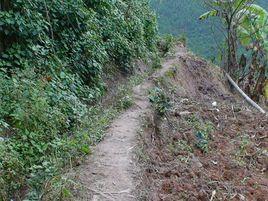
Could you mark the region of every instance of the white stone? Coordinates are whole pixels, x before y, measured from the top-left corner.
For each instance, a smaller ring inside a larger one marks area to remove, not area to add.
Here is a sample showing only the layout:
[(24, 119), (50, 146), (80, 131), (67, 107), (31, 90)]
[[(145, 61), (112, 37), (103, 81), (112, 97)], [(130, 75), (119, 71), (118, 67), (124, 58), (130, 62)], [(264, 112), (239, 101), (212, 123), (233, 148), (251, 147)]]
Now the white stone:
[(215, 100), (212, 104), (212, 106), (216, 107), (217, 106), (217, 102)]

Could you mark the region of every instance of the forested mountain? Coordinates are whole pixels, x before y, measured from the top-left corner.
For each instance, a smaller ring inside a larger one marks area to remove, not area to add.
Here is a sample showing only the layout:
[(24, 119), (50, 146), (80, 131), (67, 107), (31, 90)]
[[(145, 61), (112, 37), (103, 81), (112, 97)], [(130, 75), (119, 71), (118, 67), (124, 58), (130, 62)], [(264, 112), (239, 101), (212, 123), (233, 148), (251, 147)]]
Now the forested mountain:
[[(196, 53), (206, 57), (211, 58), (217, 55), (217, 46), (221, 45), (221, 41), (222, 35), (219, 30), (215, 28), (213, 30), (211, 25), (218, 22), (212, 20), (208, 21), (200, 21), (198, 17), (207, 10), (202, 3), (202, 0), (151, 0), (151, 5), (155, 10), (158, 16), (159, 29), (160, 33), (164, 34), (183, 35), (187, 36), (188, 40), (188, 46)], [(265, 8), (268, 8), (267, 0), (259, 0), (255, 2), (257, 3)]]

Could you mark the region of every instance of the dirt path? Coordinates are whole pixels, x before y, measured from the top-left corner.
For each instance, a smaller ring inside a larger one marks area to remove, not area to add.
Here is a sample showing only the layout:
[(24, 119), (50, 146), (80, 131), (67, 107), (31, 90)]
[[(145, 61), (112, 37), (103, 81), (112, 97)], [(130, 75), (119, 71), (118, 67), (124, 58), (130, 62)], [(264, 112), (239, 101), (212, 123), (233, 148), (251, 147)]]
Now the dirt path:
[[(133, 89), (134, 97), (134, 105), (122, 114), (115, 120), (107, 131), (105, 139), (93, 150), (93, 154), (86, 160), (85, 164), (80, 167), (79, 178), (86, 190), (84, 191), (79, 200), (106, 201), (110, 200), (123, 201), (129, 201), (136, 200), (134, 194), (135, 186), (134, 176), (137, 171), (137, 167), (133, 159), (133, 151), (135, 148), (137, 142), (136, 135), (141, 126), (141, 118), (146, 112), (150, 110), (147, 92), (152, 86), (152, 79), (147, 79), (144, 83), (138, 86)], [(152, 75), (152, 77), (156, 77), (160, 76), (168, 70), (173, 64), (177, 62), (179, 55), (183, 54), (186, 50), (182, 47), (177, 47), (174, 57), (165, 62), (162, 69)]]

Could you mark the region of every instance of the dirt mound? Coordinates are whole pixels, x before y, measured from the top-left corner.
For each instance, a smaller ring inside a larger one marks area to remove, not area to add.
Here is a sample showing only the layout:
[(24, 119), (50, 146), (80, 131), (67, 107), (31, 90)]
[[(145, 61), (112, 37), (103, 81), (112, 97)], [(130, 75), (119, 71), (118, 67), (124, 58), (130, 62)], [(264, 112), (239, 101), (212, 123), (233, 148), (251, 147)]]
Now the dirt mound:
[[(220, 70), (213, 67), (208, 63), (188, 53), (177, 55), (180, 60), (173, 64), (174, 68), (164, 74), (161, 80), (156, 81), (157, 86), (169, 97), (172, 106), (163, 117), (153, 114), (149, 117), (141, 139), (143, 153), (138, 155), (140, 159), (144, 163), (143, 186), (149, 187), (148, 191), (141, 190), (143, 200), (161, 201), (170, 201), (187, 200), (191, 201), (224, 200), (236, 200), (265, 201), (268, 197), (268, 118), (258, 114), (230, 93), (221, 76)], [(154, 124), (156, 118), (160, 124)], [(156, 130), (161, 131), (156, 134)]]
[(181, 86), (185, 94), (180, 93), (181, 96), (186, 95), (192, 97), (196, 99), (202, 98), (204, 100), (209, 100), (212, 98), (228, 99), (232, 96), (226, 86), (222, 77), (222, 73), (220, 69), (214, 66), (206, 61), (188, 53), (181, 55), (179, 57), (178, 69), (177, 67), (178, 72), (175, 77), (176, 78), (173, 83), (176, 86)]

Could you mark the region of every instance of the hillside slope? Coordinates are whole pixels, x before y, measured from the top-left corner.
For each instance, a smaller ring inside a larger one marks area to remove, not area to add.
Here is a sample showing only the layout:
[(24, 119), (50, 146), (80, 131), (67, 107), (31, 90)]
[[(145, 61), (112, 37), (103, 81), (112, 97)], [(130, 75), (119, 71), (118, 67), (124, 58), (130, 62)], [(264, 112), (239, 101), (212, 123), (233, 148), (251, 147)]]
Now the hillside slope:
[(87, 158), (86, 163), (76, 169), (76, 176), (83, 187), (77, 196), (76, 200), (109, 201), (113, 200), (132, 201), (140, 200), (161, 201), (194, 200), (208, 201), (212, 196), (217, 200), (238, 200), (244, 198), (248, 200), (264, 200), (268, 192), (267, 167), (267, 134), (268, 119), (247, 106), (240, 98), (230, 93), (219, 69), (211, 66), (205, 61), (191, 54), (180, 44), (175, 50), (174, 54), (163, 61), (163, 68), (146, 78), (143, 83), (133, 88), (134, 105), (117, 117), (107, 130), (104, 140), (93, 149), (93, 154)]
[(195, 201), (220, 200), (239, 200), (266, 201), (268, 193), (268, 159), (267, 155), (268, 139), (268, 118), (251, 108), (241, 99), (230, 92), (220, 69), (214, 67), (206, 61), (187, 52), (180, 55), (177, 60), (168, 61), (163, 64), (171, 67), (162, 77), (155, 78), (155, 85), (150, 94), (153, 112), (149, 114), (140, 138), (140, 150), (138, 156), (143, 170), (140, 177), (143, 181), (140, 190), (140, 195), (143, 200), (160, 201), (191, 200)]

